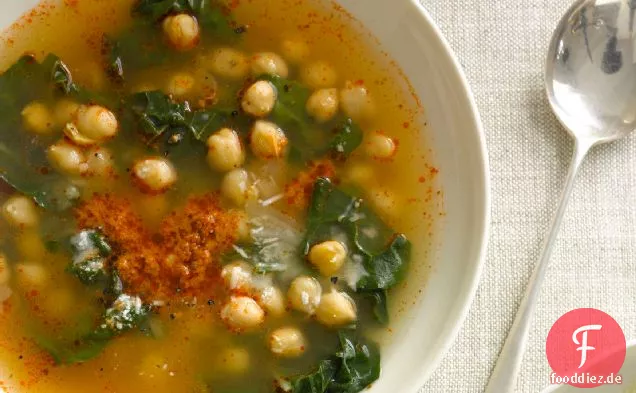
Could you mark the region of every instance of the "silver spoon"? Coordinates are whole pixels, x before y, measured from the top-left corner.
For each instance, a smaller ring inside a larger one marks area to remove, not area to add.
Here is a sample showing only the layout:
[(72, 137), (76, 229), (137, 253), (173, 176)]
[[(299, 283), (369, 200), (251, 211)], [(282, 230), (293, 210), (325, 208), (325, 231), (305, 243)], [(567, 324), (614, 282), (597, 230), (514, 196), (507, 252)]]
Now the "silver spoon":
[(553, 36), (548, 52), (546, 74), (546, 90), (552, 108), (559, 120), (575, 141), (574, 153), (559, 205), (553, 220), (550, 232), (544, 242), (539, 260), (513, 324), (486, 389), (486, 393), (506, 393), (514, 391), (534, 312), (546, 274), (551, 252), (561, 224), (576, 175), (586, 155), (593, 146), (623, 138), (636, 129), (636, 41), (634, 33), (634, 16), (636, 8), (636, 0), (583, 0), (575, 3), (562, 19)]

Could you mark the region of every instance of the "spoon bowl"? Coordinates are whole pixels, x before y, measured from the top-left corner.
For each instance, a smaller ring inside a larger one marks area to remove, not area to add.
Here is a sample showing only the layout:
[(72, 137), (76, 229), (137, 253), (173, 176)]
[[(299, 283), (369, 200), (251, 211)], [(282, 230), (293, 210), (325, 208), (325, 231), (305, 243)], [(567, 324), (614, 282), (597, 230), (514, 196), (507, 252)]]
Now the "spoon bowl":
[(597, 143), (613, 141), (631, 133), (636, 127), (636, 49), (633, 37), (636, 2), (627, 0), (583, 0), (574, 4), (561, 21), (556, 30), (549, 48), (546, 71), (546, 87), (548, 98), (559, 120), (573, 137), (592, 139)]

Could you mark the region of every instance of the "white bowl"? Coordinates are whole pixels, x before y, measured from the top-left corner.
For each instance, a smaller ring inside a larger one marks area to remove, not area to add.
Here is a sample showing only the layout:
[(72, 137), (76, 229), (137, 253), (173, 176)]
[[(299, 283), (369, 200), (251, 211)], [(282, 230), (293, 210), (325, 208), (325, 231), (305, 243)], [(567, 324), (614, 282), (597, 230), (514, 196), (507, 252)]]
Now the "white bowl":
[[(605, 385), (590, 389), (585, 389), (585, 392), (598, 393), (623, 393), (636, 392), (636, 340), (633, 340), (627, 343), (627, 352), (625, 362), (619, 374), (622, 376), (622, 383), (613, 385)], [(545, 389), (542, 393), (580, 393), (581, 389), (566, 385), (554, 385)]]
[[(460, 67), (446, 41), (425, 10), (414, 0), (337, 0), (340, 4), (365, 26), (379, 41), (382, 48), (397, 62), (412, 85), (426, 110), (429, 126), (426, 137), (435, 154), (434, 161), (439, 170), (446, 214), (440, 229), (440, 245), (432, 257), (434, 267), (420, 298), (397, 327), (392, 342), (383, 351), (383, 377), (374, 384), (370, 392), (414, 392), (425, 383), (453, 342), (467, 314), (476, 290), (483, 264), (488, 233), (490, 205), (487, 155), (484, 136), (476, 107)], [(7, 26), (21, 14), (36, 4), (39, 0), (23, 0), (0, 2), (0, 28)]]

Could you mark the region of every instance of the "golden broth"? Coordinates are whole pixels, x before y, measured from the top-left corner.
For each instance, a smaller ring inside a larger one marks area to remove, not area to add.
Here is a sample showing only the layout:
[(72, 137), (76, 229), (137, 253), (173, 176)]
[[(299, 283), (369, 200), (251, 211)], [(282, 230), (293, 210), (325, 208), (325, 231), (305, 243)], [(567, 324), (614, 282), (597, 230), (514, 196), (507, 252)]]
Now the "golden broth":
[[(306, 372), (335, 350), (336, 339), (332, 332), (297, 314), (289, 313), (280, 319), (268, 320), (259, 333), (238, 336), (228, 331), (219, 320), (219, 304), (210, 304), (204, 299), (189, 305), (177, 304), (161, 307), (156, 318), (158, 339), (130, 333), (114, 339), (99, 357), (82, 364), (58, 366), (34, 342), (31, 332), (49, 329), (62, 335), (65, 327), (78, 323), (76, 310), (93, 310), (95, 305), (89, 303), (90, 292), (65, 271), (68, 261), (55, 252), (48, 251), (38, 233), (12, 230), (2, 223), (2, 247), (15, 247), (19, 260), (9, 262), (10, 267), (22, 262), (42, 262), (49, 277), (40, 288), (25, 290), (14, 276), (11, 281), (14, 293), (1, 307), (0, 363), (6, 364), (1, 386), (8, 392), (86, 392), (88, 386), (91, 392), (203, 392), (203, 380), (213, 392), (269, 392), (274, 378)], [(405, 233), (414, 244), (409, 279), (390, 293), (393, 322), (413, 301), (429, 267), (428, 256), (433, 243), (432, 231), (440, 208), (440, 193), (436, 186), (436, 170), (429, 160), (431, 153), (422, 147), (421, 132), (424, 127), (423, 113), (396, 66), (376, 49), (377, 43), (358, 31), (357, 22), (332, 4), (292, 0), (232, 1), (234, 18), (250, 28), (239, 46), (247, 53), (268, 51), (279, 52), (282, 40), (290, 37), (304, 39), (312, 49), (308, 60), (328, 60), (338, 72), (338, 87), (346, 81), (364, 81), (375, 101), (379, 116), (363, 128), (365, 132), (381, 131), (398, 142), (397, 154), (391, 161), (366, 158), (364, 143), (346, 163), (337, 169), (342, 181), (362, 188), (387, 222), (397, 231)], [(40, 59), (49, 53), (55, 53), (68, 64), (77, 82), (93, 90), (106, 90), (112, 86), (101, 64), (102, 35), (119, 32), (130, 24), (131, 0), (66, 0), (62, 3), (45, 3), (20, 20), (4, 34), (0, 50), (0, 69), (7, 69), (23, 52), (33, 53)], [(218, 189), (221, 177), (202, 165), (194, 165), (179, 177), (179, 187), (165, 195), (153, 197), (141, 194), (124, 175), (111, 184), (89, 181), (86, 188), (97, 191), (108, 189), (131, 200), (148, 227), (153, 227), (169, 212), (182, 205), (188, 195)], [(298, 360), (277, 360), (267, 351), (265, 334), (273, 328), (287, 325), (300, 326), (306, 334), (310, 351)], [(133, 90), (138, 84), (150, 84), (162, 89), (171, 73), (167, 67), (129, 80), (126, 88)], [(383, 342), (391, 329), (379, 328), (363, 318), (360, 325), (368, 324), (370, 333)], [(113, 150), (127, 148), (124, 138), (109, 145)], [(144, 156), (145, 151), (133, 150), (125, 153), (133, 157)], [(291, 67), (290, 79), (298, 77), (298, 68)], [(196, 64), (178, 70), (196, 72)], [(33, 322), (33, 314), (47, 323)], [(294, 172), (285, 175), (285, 181), (295, 176)]]

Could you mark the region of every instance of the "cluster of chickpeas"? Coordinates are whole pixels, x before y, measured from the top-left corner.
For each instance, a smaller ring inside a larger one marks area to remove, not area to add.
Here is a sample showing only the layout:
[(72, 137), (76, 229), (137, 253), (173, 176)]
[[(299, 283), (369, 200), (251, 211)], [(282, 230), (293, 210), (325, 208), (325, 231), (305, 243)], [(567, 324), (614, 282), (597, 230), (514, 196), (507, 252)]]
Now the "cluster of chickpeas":
[[(319, 123), (325, 123), (332, 119), (341, 111), (355, 121), (365, 122), (375, 115), (375, 104), (364, 83), (347, 81), (342, 88), (338, 89), (338, 73), (329, 63), (322, 61), (309, 61), (310, 50), (306, 42), (299, 40), (285, 39), (281, 44), (280, 53), (264, 52), (250, 56), (235, 48), (217, 48), (202, 57), (201, 66), (210, 70), (214, 77), (229, 81), (240, 81), (265, 75), (273, 75), (286, 78), (290, 75), (290, 64), (299, 67), (301, 81), (314, 90), (306, 104), (306, 112)], [(245, 88), (240, 105), (242, 111), (256, 119), (249, 134), (249, 144), (252, 154), (263, 161), (284, 158), (289, 143), (286, 133), (293, 130), (283, 130), (278, 125), (264, 119), (274, 110), (279, 93), (270, 81), (260, 80)], [(207, 139), (209, 166), (216, 171), (225, 173), (221, 192), (231, 201), (239, 205), (254, 196), (255, 189), (250, 184), (248, 172), (243, 169), (246, 153), (236, 129), (223, 128)], [(166, 17), (162, 25), (166, 41), (176, 50), (186, 51), (196, 48), (200, 39), (200, 28), (195, 17), (187, 14), (179, 14)], [(366, 136), (365, 151), (371, 158), (388, 159), (394, 156), (397, 146), (394, 140), (377, 131)], [(181, 72), (168, 79), (166, 92), (178, 99), (189, 96), (196, 89), (197, 77)]]
[[(219, 78), (237, 81), (266, 74), (289, 77), (288, 62), (300, 67), (300, 79), (314, 90), (306, 104), (306, 112), (318, 122), (323, 123), (332, 119), (341, 111), (355, 121), (364, 121), (374, 116), (375, 108), (372, 98), (363, 83), (346, 82), (343, 88), (337, 89), (338, 76), (334, 68), (325, 61), (308, 62), (309, 48), (303, 41), (284, 40), (281, 46), (282, 56), (270, 52), (258, 53), (251, 57), (234, 48), (217, 48), (204, 58), (203, 65)], [(24, 127), (31, 132), (42, 135), (50, 135), (63, 130), (64, 137), (49, 147), (47, 153), (52, 166), (60, 172), (69, 176), (95, 175), (105, 177), (113, 174), (112, 155), (102, 144), (115, 137), (118, 132), (118, 121), (113, 111), (98, 105), (82, 105), (65, 99), (56, 103), (53, 108), (39, 101), (28, 104), (22, 111)], [(269, 81), (257, 81), (245, 90), (241, 103), (242, 110), (256, 119), (249, 135), (249, 144), (252, 154), (263, 161), (284, 158), (289, 142), (285, 130), (265, 119), (274, 109), (278, 93)], [(223, 127), (207, 139), (207, 161), (214, 171), (225, 173), (221, 192), (231, 201), (241, 206), (252, 194), (248, 174), (242, 167), (246, 158), (245, 149), (236, 130)], [(132, 169), (134, 182), (144, 193), (155, 194), (165, 192), (175, 184), (178, 178), (176, 168), (164, 157), (155, 156), (142, 159), (136, 162)], [(165, 38), (176, 51), (187, 51), (197, 47), (200, 37), (200, 28), (195, 17), (187, 14), (167, 16), (162, 24)], [(379, 132), (366, 135), (366, 153), (373, 158), (390, 158), (396, 153), (396, 142)], [(197, 88), (197, 78), (187, 73), (179, 72), (169, 79), (166, 91), (175, 99), (182, 99)]]
[[(221, 310), (221, 318), (228, 328), (237, 333), (257, 331), (264, 323), (266, 315), (271, 318), (279, 318), (289, 312), (297, 312), (313, 318), (325, 326), (336, 328), (348, 325), (356, 321), (357, 313), (355, 302), (347, 293), (331, 288), (326, 292), (317, 278), (309, 276), (299, 276), (292, 281), (285, 296), (280, 289), (273, 285), (259, 286), (255, 279), (253, 269), (249, 264), (243, 261), (235, 261), (223, 267), (222, 277), (227, 288), (232, 295)], [(326, 241), (312, 247), (309, 256), (309, 260), (324, 278), (330, 278), (342, 268), (347, 258), (347, 251), (344, 245), (337, 241)], [(301, 330), (292, 326), (286, 326), (274, 330), (268, 334), (267, 344), (271, 352), (277, 356), (289, 358), (301, 356), (306, 351), (306, 340)]]

